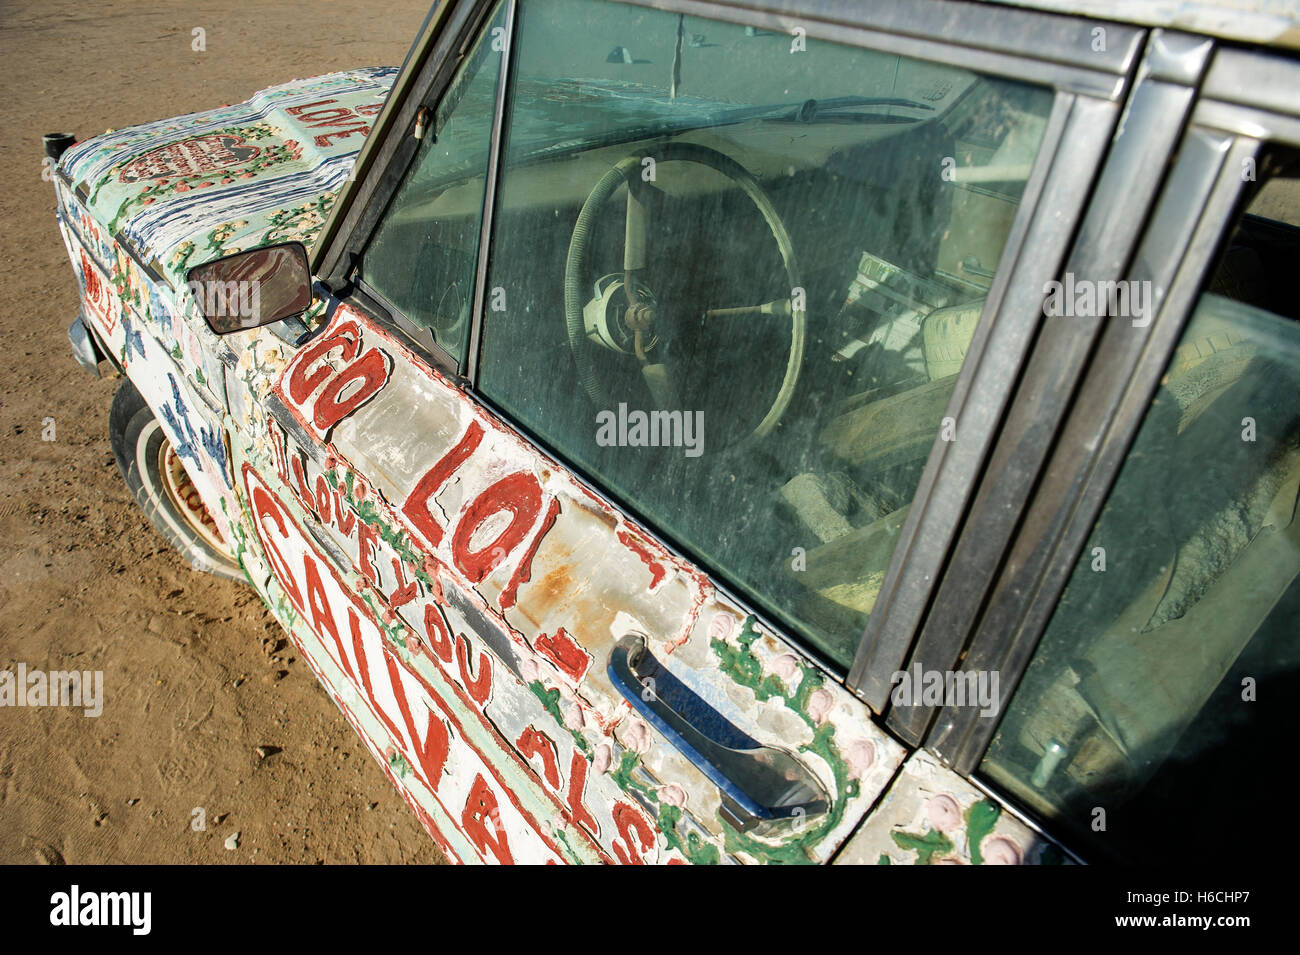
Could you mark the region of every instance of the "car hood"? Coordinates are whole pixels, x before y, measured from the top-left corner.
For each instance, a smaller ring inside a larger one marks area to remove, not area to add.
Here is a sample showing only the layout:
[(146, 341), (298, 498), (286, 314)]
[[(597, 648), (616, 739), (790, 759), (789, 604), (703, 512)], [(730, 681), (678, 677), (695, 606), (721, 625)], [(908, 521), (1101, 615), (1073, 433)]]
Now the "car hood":
[(189, 267), (227, 254), (277, 242), (297, 240), (310, 244), (318, 233), (399, 70), (383, 67), (354, 70), (291, 82), (259, 92), (243, 103), (109, 132), (72, 146), (57, 166), (60, 178), (75, 194), (84, 212), (177, 288)]

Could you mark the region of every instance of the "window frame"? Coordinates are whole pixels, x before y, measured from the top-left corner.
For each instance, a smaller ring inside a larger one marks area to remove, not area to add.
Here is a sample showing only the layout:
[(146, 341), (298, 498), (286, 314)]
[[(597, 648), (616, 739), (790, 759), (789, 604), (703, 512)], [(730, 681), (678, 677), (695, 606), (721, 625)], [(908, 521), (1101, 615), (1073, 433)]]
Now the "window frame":
[[(1098, 172), (1148, 31), (1143, 27), (1024, 9), (978, 6), (946, 0), (903, 0), (870, 8), (844, 0), (803, 0), (791, 6), (778, 0), (755, 0), (744, 8), (701, 0), (609, 0), (786, 33), (800, 25), (807, 37), (936, 62), (959, 62), (976, 72), (1039, 83), (1052, 89), (1055, 97), (1044, 135), (965, 362), (945, 414), (962, 423), (960, 442), (935, 441), (855, 658), (847, 672), (798, 638), (792, 642), (880, 713), (886, 709), (891, 674), (903, 666), (937, 585), (966, 507), (1031, 344), (1044, 281), (1054, 276)], [(447, 353), (410, 334), (396, 310), (354, 279), (361, 254), (416, 153), (412, 131), (419, 107), (435, 107), (494, 6), (493, 0), (464, 0), (435, 9), (358, 160), (357, 182), (348, 182), (312, 260), (326, 287), (398, 332), (470, 397), (549, 454), (564, 458), (483, 395), (477, 386), (486, 290), (507, 93), (513, 80), (512, 46), (518, 19), (518, 0), (506, 0), (507, 39), (498, 85), (466, 362), (458, 368)], [(688, 557), (710, 576), (717, 588), (779, 633), (787, 632), (730, 590), (726, 574)], [(639, 520), (638, 511), (566, 461), (586, 486)], [(1104, 29), (1105, 49), (1092, 48), (1098, 27)], [(672, 553), (682, 551), (653, 531)]]
[[(971, 708), (947, 707), (936, 712), (923, 745), (951, 767), (1048, 832), (1054, 827), (980, 775), (978, 768), (1048, 625), (1122, 468), (1169, 361), (1192, 314), (1219, 253), (1242, 215), (1247, 191), (1241, 165), (1273, 144), (1300, 149), (1300, 106), (1277, 95), (1279, 90), (1300, 88), (1300, 62), (1281, 56), (1222, 48), (1214, 52), (1188, 110), (1188, 125), (1177, 141), (1177, 154), (1124, 278), (1151, 281), (1160, 300), (1151, 324), (1140, 332), (1125, 321), (1107, 323), (1098, 333), (1081, 385), (1055, 435), (1055, 448), (1040, 472), (1042, 481), (1025, 505), (1023, 521), (1009, 550), (990, 577), (991, 588), (965, 650), (961, 670), (997, 669), (1000, 676), (998, 717), (981, 720)], [(1003, 434), (1007, 468), (1015, 465), (1017, 432)], [(1043, 367), (1054, 340), (1045, 335), (1033, 359)], [(985, 481), (1005, 480), (1005, 472), (991, 468)], [(1033, 392), (1022, 388), (1016, 399), (1032, 400)]]
[[(1126, 120), (1108, 150), (1086, 210), (1069, 235), (1069, 251), (1027, 290), (1032, 300), (1028, 314), (1021, 315), (1036, 335), (1032, 350), (1017, 370), (1014, 403), (1010, 403), (982, 473), (971, 475), (970, 506), (953, 538), (950, 560), (936, 569), (931, 604), (917, 611), (918, 635), (909, 655), (894, 668), (944, 672), (964, 669), (971, 661), (970, 648), (1015, 540), (1034, 540), (1019, 529), (1053, 448), (1069, 438), (1064, 429), (1090, 358), (1106, 326), (1101, 318), (1072, 318), (1067, 322), (1044, 323), (1042, 312), (1045, 282), (1064, 279), (1066, 273), (1098, 281), (1123, 279), (1163, 186), (1169, 157), (1175, 153), (1194, 102), (1195, 90), (1214, 46), (1208, 39), (1154, 29), (1149, 37), (1131, 94), (1123, 104)], [(939, 715), (939, 706), (888, 707), (886, 724), (908, 745), (928, 745), (943, 757), (950, 752), (929, 735), (961, 715), (951, 708)], [(985, 629), (980, 646), (998, 647), (1011, 633)], [(1002, 592), (1010, 614), (1024, 598), (1024, 590)], [(885, 707), (888, 701), (878, 695), (874, 700)], [(1168, 278), (1155, 287), (1169, 289)], [(890, 688), (875, 684), (877, 694)]]
[[(499, 1), (507, 31), (498, 78), (493, 121), (491, 125), (483, 216), (480, 225), (480, 262), (494, 197), (503, 105), (517, 0), (464, 0), (437, 3), (431, 8), (381, 111), (327, 222), (311, 253), (312, 272), (330, 293), (356, 307), (397, 334), (435, 369), (463, 386), (466, 382), (463, 364), (435, 342), (428, 330), (409, 320), (400, 309), (359, 277), (362, 257), (418, 153), (420, 143), (413, 135), (420, 109), (435, 111)], [(477, 265), (470, 340), (476, 332), (482, 274)]]

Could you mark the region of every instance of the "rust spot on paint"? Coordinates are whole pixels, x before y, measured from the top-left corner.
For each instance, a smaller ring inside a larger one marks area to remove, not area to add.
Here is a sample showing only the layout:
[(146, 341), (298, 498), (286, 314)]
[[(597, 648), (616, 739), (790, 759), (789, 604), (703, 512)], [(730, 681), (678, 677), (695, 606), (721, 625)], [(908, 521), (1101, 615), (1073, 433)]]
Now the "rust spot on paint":
[(578, 507), (592, 516), (611, 530), (617, 529), (619, 523), (617, 516), (604, 507), (593, 505), (595, 499), (585, 500), (575, 498), (573, 503)]
[[(530, 589), (528, 603), (538, 619), (546, 616), (547, 612), (558, 604), (569, 599), (575, 588), (575, 579), (570, 565), (565, 563), (550, 571), (538, 580)], [(531, 606), (535, 603), (536, 607)]]

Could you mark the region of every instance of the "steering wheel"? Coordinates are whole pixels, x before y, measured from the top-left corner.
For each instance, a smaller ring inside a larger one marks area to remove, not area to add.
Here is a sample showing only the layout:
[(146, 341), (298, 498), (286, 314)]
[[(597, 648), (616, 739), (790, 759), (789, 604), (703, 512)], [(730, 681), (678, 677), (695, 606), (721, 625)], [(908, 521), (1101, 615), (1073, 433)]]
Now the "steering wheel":
[[(642, 178), (643, 156), (634, 154), (619, 161), (599, 179), (584, 202), (573, 231), (567, 254), (565, 277), (565, 312), (568, 341), (583, 388), (597, 408), (614, 406), (598, 372), (593, 344), (640, 362), (644, 380), (660, 410), (679, 408), (670, 369), (649, 356), (658, 340), (656, 324), (664, 319), (652, 288), (644, 279), (650, 220)], [(703, 165), (723, 175), (742, 190), (759, 210), (779, 248), (791, 297), (758, 305), (712, 309), (704, 312), (704, 321), (745, 317), (790, 322), (789, 342), (780, 389), (751, 435), (759, 438), (771, 432), (789, 407), (800, 374), (806, 335), (805, 293), (786, 228), (761, 186), (741, 165), (715, 149), (688, 143), (670, 143), (657, 146), (652, 153), (655, 162), (682, 161)], [(602, 206), (621, 185), (627, 185), (623, 273), (603, 276), (596, 282), (593, 296), (588, 273), (590, 236)]]

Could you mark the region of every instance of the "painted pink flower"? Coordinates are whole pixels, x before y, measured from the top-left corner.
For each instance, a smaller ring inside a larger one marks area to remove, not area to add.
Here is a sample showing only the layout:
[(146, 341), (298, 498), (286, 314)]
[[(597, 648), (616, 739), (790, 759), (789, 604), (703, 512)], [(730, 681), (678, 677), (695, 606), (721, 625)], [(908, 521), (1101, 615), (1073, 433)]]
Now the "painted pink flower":
[(607, 743), (602, 743), (597, 748), (593, 760), (593, 770), (596, 775), (601, 775), (608, 771), (613, 762), (612, 747)]
[(631, 719), (628, 724), (624, 734), (626, 744), (633, 750), (642, 755), (649, 751), (651, 740), (649, 728), (644, 722), (638, 719)]
[(523, 659), (520, 664), (520, 675), (525, 683), (531, 683), (539, 679), (540, 671), (537, 663), (531, 659)]
[(196, 184), (195, 188), (204, 188), (209, 187), (214, 184), (211, 180), (206, 180), (208, 181), (203, 181)]
[(176, 184), (175, 191), (179, 192), (183, 192), (188, 191), (192, 187), (183, 182)]
[(810, 694), (807, 705), (807, 714), (814, 722), (819, 723), (823, 722), (829, 714), (834, 704), (834, 698), (831, 692), (824, 688), (819, 688)]
[(940, 831), (946, 831), (958, 828), (961, 824), (961, 813), (959, 804), (954, 797), (948, 794), (938, 794), (927, 800), (925, 807), (927, 821), (932, 829)]
[(787, 682), (792, 681), (799, 671), (798, 660), (792, 653), (787, 653), (777, 656), (771, 663), (772, 671), (778, 675), (781, 679)]
[(580, 706), (577, 702), (573, 702), (568, 705), (564, 712), (564, 724), (567, 729), (574, 731), (579, 731), (585, 726), (585, 720)]
[(659, 789), (658, 793), (660, 801), (665, 804), (679, 808), (683, 807), (686, 803), (687, 795), (684, 789), (679, 784), (671, 783)]
[(1010, 839), (1004, 836), (990, 835), (981, 844), (981, 852), (986, 865), (1021, 865), (1022, 855), (1019, 846)]
[(849, 743), (845, 752), (845, 760), (848, 766), (850, 773), (854, 778), (863, 779), (874, 763), (875, 759), (875, 747), (871, 741), (859, 739)]
[(249, 179), (254, 178), (256, 174), (250, 171), (251, 172), (246, 172), (242, 174), (239, 178), (245, 179)]
[(734, 628), (734, 619), (730, 614), (723, 612), (719, 612), (712, 617), (709, 626), (709, 634), (712, 639), (725, 640), (731, 633)]

